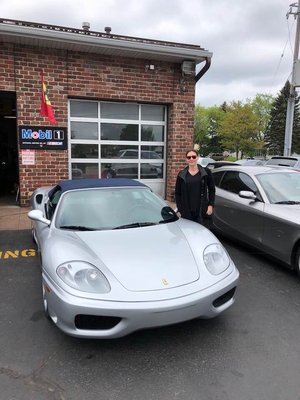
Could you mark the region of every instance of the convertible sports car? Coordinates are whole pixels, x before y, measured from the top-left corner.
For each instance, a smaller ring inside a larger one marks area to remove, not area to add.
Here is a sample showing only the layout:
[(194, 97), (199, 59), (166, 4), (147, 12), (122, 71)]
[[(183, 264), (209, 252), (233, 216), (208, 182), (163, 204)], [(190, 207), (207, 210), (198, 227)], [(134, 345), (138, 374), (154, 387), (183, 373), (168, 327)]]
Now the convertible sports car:
[(43, 303), (45, 312), (60, 329), (70, 335), (89, 338), (118, 338), (140, 329), (177, 323), (196, 318), (213, 318), (233, 304), (239, 273), (223, 246), (212, 233), (200, 225), (184, 219), (179, 219), (174, 211), (145, 185), (134, 180), (113, 178), (89, 180), (82, 179), (62, 181), (54, 187), (44, 187), (36, 190), (32, 197), (32, 210), (27, 214), (33, 222), (33, 235), (38, 247), (42, 270)]
[(300, 172), (291, 169), (274, 166), (237, 166), (222, 167), (212, 172), (216, 186), (216, 192), (215, 209), (213, 219), (213, 229), (237, 240), (252, 246), (280, 261), (288, 267), (296, 271), (300, 276)]

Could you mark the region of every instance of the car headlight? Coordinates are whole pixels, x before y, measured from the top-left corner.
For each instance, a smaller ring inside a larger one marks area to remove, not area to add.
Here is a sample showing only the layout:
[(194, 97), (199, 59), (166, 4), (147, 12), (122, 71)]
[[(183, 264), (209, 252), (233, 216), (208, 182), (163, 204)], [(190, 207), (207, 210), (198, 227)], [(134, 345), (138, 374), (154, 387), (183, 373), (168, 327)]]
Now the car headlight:
[(211, 274), (216, 275), (220, 274), (226, 270), (229, 267), (230, 263), (230, 259), (222, 245), (215, 243), (217, 244), (212, 244), (206, 247), (203, 254), (204, 262), (208, 270)]
[(111, 289), (108, 281), (101, 271), (92, 265), (86, 262), (80, 261), (70, 261), (72, 262), (65, 263), (59, 266), (56, 271), (59, 277), (69, 286), (80, 291), (92, 293), (108, 293)]

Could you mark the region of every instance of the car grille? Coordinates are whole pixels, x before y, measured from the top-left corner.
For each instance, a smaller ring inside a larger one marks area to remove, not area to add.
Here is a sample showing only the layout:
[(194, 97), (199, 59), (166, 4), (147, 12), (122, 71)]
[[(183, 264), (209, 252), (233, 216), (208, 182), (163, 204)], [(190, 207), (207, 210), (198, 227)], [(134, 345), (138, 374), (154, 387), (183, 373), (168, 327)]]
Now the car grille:
[(76, 315), (75, 320), (75, 325), (77, 329), (88, 330), (107, 330), (112, 328), (118, 324), (121, 320), (122, 319), (118, 317), (106, 316), (101, 316), (87, 315), (79, 314), (81, 315)]
[(217, 308), (224, 304), (231, 299), (234, 295), (236, 288), (237, 287), (235, 287), (230, 290), (213, 301), (213, 306)]

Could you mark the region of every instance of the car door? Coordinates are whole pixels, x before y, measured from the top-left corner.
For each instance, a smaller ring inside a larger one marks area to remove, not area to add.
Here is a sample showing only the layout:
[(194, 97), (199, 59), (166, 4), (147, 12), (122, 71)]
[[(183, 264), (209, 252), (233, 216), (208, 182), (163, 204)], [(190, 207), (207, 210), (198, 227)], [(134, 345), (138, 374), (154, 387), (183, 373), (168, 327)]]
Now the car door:
[[(264, 210), (265, 204), (261, 199), (259, 191), (252, 178), (246, 173), (239, 171), (226, 171), (220, 180), (216, 177), (216, 197), (213, 221), (216, 228), (224, 233), (250, 244), (260, 247), (263, 239), (264, 225)], [(246, 199), (239, 196), (239, 191), (250, 191), (256, 194), (258, 198), (257, 200)]]

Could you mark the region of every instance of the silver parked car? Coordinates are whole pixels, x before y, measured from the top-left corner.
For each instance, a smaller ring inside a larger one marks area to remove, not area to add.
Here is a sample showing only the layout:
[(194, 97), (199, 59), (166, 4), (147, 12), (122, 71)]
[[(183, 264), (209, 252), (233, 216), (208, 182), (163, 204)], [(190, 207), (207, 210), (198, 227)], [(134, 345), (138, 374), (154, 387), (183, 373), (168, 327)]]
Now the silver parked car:
[(209, 157), (199, 157), (199, 160), (198, 158), (197, 164), (201, 165), (202, 167), (206, 167), (207, 165), (215, 162), (215, 160)]
[(300, 172), (290, 169), (262, 166), (247, 167), (239, 166), (232, 167), (226, 166), (212, 172), (216, 186), (216, 197), (213, 221), (213, 228), (217, 231), (252, 246), (279, 260), (290, 268), (296, 270), (300, 276)]
[(37, 189), (32, 195), (32, 209), (28, 215), (33, 222), (33, 235), (39, 250), (42, 269), (43, 304), (45, 312), (62, 331), (73, 336), (92, 338), (117, 338), (140, 329), (172, 324), (196, 318), (211, 318), (217, 316), (233, 304), (239, 273), (226, 251), (215, 236), (199, 224), (178, 218), (174, 210), (142, 183), (131, 179), (116, 179), (74, 180), (62, 181), (55, 186)]
[(273, 156), (268, 160), (266, 161), (265, 165), (267, 165), (272, 166), (270, 165), (276, 166), (287, 167), (295, 169), (299, 171), (300, 169), (300, 157), (298, 156)]
[(237, 163), (235, 164), (246, 166), (256, 166), (256, 165), (260, 166), (265, 164), (266, 162), (266, 160), (258, 159), (241, 159), (234, 162)]

